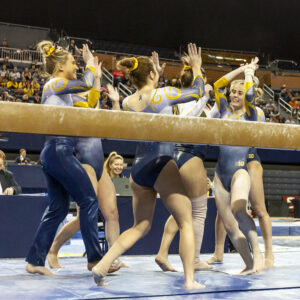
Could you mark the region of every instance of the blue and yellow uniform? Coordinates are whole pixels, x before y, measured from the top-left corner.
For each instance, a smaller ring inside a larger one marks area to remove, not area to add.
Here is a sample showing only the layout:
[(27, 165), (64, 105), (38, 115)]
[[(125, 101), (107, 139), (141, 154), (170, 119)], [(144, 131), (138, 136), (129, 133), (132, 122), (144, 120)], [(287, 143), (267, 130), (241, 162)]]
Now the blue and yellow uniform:
[[(145, 187), (153, 187), (158, 176), (163, 168), (173, 157), (173, 151), (174, 147), (172, 143), (156, 142), (140, 142), (137, 147), (135, 158), (133, 163), (131, 176), (136, 183)], [(202, 97), (204, 90), (204, 84), (202, 76), (197, 76), (194, 81), (192, 88), (178, 89), (173, 87), (169, 87), (154, 89), (152, 92), (149, 103), (142, 112), (153, 113), (168, 114), (172, 113), (172, 106), (178, 103), (183, 103), (197, 100)], [(130, 106), (128, 102), (128, 98), (126, 98), (123, 103), (123, 108), (126, 110), (134, 111)]]
[[(236, 116), (234, 115), (232, 110), (228, 103), (226, 98), (225, 91), (226, 86), (230, 83), (224, 76), (214, 84), (214, 88), (216, 100), (216, 104), (220, 113), (220, 119), (235, 119), (251, 121), (260, 121), (259, 118), (256, 107), (254, 105), (254, 101), (255, 91), (253, 82), (244, 82), (244, 100), (246, 112), (244, 114)], [(247, 170), (247, 160), (250, 147), (226, 146), (222, 146), (222, 145), (218, 148), (220, 149), (218, 161), (216, 168), (216, 172), (222, 183), (225, 189), (230, 193), (231, 187), (231, 181), (234, 174), (237, 170), (242, 169)]]
[[(88, 262), (95, 262), (101, 259), (101, 253), (98, 241), (98, 231), (97, 226), (98, 206), (97, 197), (91, 182), (86, 172), (79, 161), (74, 155), (76, 144), (76, 138), (70, 137), (66, 137), (50, 136), (46, 142), (41, 154), (40, 158), (46, 178), (48, 187), (49, 202), (49, 211), (44, 217), (38, 228), (33, 244), (26, 259), (28, 263), (38, 266), (44, 266), (46, 256), (52, 244), (58, 227), (67, 215), (69, 207), (69, 195), (73, 198), (80, 208), (80, 227), (87, 254)], [(45, 85), (42, 98), (42, 103), (48, 105), (72, 106), (77, 102), (84, 102), (82, 98), (74, 94), (91, 88), (93, 84), (95, 70), (92, 68), (87, 68), (82, 80), (68, 80), (60, 78), (53, 78)]]
[[(174, 159), (179, 169), (189, 160), (196, 156), (203, 160), (204, 160), (207, 152), (207, 145), (202, 145), (182, 144), (176, 143), (174, 146)], [(173, 112), (174, 114), (179, 115), (193, 117), (201, 117), (204, 108), (206, 104), (208, 99), (204, 96), (196, 102), (197, 101), (193, 101), (186, 103), (182, 104), (178, 104), (174, 107)]]

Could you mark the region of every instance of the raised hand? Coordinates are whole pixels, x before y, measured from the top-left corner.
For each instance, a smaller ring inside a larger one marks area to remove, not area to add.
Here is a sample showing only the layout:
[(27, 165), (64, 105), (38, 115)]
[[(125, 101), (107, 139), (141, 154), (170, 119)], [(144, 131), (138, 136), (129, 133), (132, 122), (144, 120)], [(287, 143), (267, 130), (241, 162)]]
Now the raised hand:
[(259, 66), (258, 65), (258, 61), (259, 61), (258, 57), (256, 57), (252, 59), (250, 63), (245, 65), (244, 68), (245, 77), (247, 75), (255, 76), (254, 75), (255, 71), (257, 70)]
[(89, 66), (93, 65), (93, 61), (94, 57), (90, 50), (89, 49), (88, 45), (87, 44), (83, 44), (82, 52), (82, 56), (84, 61), (86, 65), (91, 65)]
[(199, 47), (197, 48), (196, 44), (192, 43), (189, 43), (188, 46), (188, 52), (189, 62), (192, 68), (198, 68), (200, 69), (202, 65), (201, 50), (201, 48)]
[(98, 58), (96, 55), (94, 58), (93, 56), (93, 61), (95, 69), (95, 77), (97, 78), (101, 78), (102, 76), (102, 62), (98, 62)]
[(160, 66), (159, 61), (159, 56), (157, 52), (153, 51), (151, 57), (153, 62), (156, 69), (159, 74), (159, 76), (163, 76), (162, 75), (166, 66), (166, 63), (163, 63), (162, 66)]
[(111, 84), (107, 84), (106, 86), (108, 91), (107, 96), (108, 94), (109, 99), (114, 102), (119, 102), (120, 98), (117, 88), (114, 88)]

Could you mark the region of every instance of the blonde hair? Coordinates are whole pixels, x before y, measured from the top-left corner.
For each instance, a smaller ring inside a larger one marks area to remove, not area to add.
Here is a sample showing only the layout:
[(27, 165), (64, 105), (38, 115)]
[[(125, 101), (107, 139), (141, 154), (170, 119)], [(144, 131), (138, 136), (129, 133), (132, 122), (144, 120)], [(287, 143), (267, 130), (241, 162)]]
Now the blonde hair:
[(70, 53), (66, 50), (61, 47), (56, 47), (52, 41), (50, 41), (44, 40), (37, 44), (37, 50), (42, 54), (43, 58), (44, 68), (47, 73), (51, 75), (57, 71), (57, 68), (58, 64), (64, 64), (66, 61)]
[[(259, 81), (258, 77), (254, 76), (253, 79), (255, 94), (255, 100), (256, 98), (260, 98), (262, 97), (264, 93), (262, 89), (260, 88), (259, 87)], [(238, 85), (244, 85), (244, 80), (235, 80), (231, 82), (230, 91), (232, 87)]]
[(140, 89), (147, 84), (147, 78), (151, 71), (154, 72), (154, 67), (153, 63), (150, 58), (142, 56), (139, 57), (125, 58), (117, 62), (117, 69), (121, 71), (129, 74), (130, 79), (132, 83), (136, 88)]
[(117, 159), (122, 159), (120, 160), (124, 161), (123, 157), (116, 152), (114, 151), (115, 152), (111, 152), (108, 157), (105, 161), (104, 163), (104, 167), (108, 174), (110, 175), (111, 173), (111, 164)]
[(4, 159), (3, 160), (3, 164), (4, 165), (0, 166), (0, 170), (5, 170), (6, 168), (4, 164), (4, 163), (6, 159), (6, 157), (5, 153), (1, 150), (0, 151), (0, 158)]

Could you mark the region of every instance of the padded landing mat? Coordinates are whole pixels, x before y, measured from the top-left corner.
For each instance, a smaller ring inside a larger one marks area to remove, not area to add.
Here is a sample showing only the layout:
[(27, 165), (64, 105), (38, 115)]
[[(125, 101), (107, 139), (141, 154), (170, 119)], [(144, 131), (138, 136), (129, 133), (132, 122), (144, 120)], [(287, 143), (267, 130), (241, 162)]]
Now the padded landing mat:
[[(118, 272), (107, 277), (106, 282), (110, 285), (106, 287), (99, 287), (94, 284), (91, 273), (86, 270), (86, 260), (82, 258), (64, 258), (59, 261), (66, 267), (56, 272), (56, 276), (48, 277), (44, 276), (27, 274), (24, 269), (26, 263), (22, 260), (0, 260), (0, 299), (120, 299), (241, 299), (245, 298), (250, 299), (299, 299), (300, 289), (300, 252), (281, 252), (275, 254), (275, 269), (265, 270), (260, 274), (249, 276), (243, 276), (231, 275), (242, 270), (243, 264), (238, 254), (226, 254), (223, 264), (215, 265), (213, 271), (196, 272), (195, 276), (196, 280), (206, 285), (206, 289), (189, 291), (183, 289), (184, 279), (179, 256), (170, 256), (170, 262), (181, 272), (175, 273), (163, 273), (154, 262), (154, 256), (132, 256), (122, 257), (123, 261), (132, 267), (129, 269), (122, 269)], [(202, 255), (202, 259), (206, 259), (210, 255)]]

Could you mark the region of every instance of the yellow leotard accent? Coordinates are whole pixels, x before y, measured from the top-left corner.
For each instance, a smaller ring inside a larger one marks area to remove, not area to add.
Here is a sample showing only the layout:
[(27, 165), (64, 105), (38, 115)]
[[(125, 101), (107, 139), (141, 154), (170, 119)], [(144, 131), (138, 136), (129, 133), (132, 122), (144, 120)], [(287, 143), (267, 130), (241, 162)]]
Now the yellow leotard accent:
[[(52, 89), (55, 91), (60, 91), (64, 90), (64, 89), (66, 86), (68, 81), (65, 79), (60, 78), (58, 79), (54, 82), (52, 84)], [(63, 82), (63, 86), (61, 87), (60, 88), (56, 87), (62, 80)]]
[(89, 108), (93, 108), (98, 104), (100, 96), (100, 91), (96, 90), (92, 88), (89, 93), (88, 97), (88, 101), (87, 103)]
[[(167, 98), (171, 100), (175, 100), (179, 98), (181, 95), (181, 90), (178, 89), (174, 87), (170, 87), (168, 88), (164, 88), (164, 92)], [(169, 93), (172, 94), (172, 89), (173, 89), (178, 93), (174, 96), (170, 95), (167, 93), (167, 89)]]
[[(162, 100), (162, 96), (160, 95), (156, 95), (156, 94), (158, 90), (156, 89), (154, 94), (150, 102), (150, 106), (153, 111), (155, 112), (155, 110), (153, 106), (154, 105), (159, 104)], [(159, 100), (157, 101), (155, 101), (156, 96), (157, 97), (159, 97)]]
[(93, 73), (95, 77), (96, 72), (95, 68), (91, 66), (87, 67), (87, 69), (90, 69)]
[(219, 80), (214, 83), (214, 89), (216, 102), (218, 106), (219, 111), (220, 109), (220, 99), (223, 98), (227, 101), (225, 94), (225, 91), (221, 92), (220, 93), (219, 89), (224, 88), (231, 82), (224, 77), (223, 77), (219, 79)]

